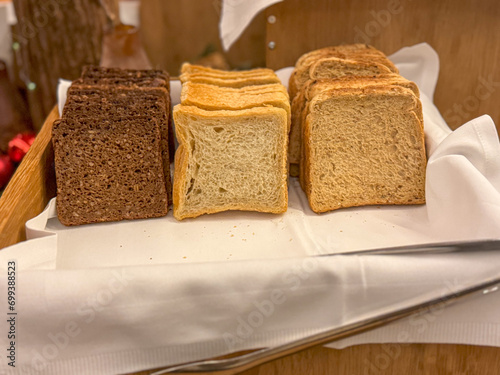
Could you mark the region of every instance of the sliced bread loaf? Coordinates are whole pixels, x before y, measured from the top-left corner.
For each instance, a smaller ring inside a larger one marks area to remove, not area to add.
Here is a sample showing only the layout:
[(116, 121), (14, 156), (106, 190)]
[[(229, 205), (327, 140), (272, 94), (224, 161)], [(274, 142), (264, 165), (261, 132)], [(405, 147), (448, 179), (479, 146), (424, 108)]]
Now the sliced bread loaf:
[(287, 183), (287, 145), (288, 141), (287, 112), (281, 108), (271, 107), (257, 107), (240, 110), (219, 110), (209, 111), (181, 104), (174, 107), (173, 111), (179, 147), (176, 154), (173, 195), (174, 209), (174, 217), (180, 220), (228, 210), (239, 210), (281, 213), (286, 211), (288, 202)]
[[(307, 53), (298, 59), (289, 81), (289, 91), (291, 99), (293, 99), (304, 83), (310, 79), (323, 78), (336, 78), (347, 75), (352, 75), (373, 76), (379, 74), (398, 73), (397, 69), (391, 61), (380, 51), (370, 46), (358, 44), (329, 47)], [(333, 60), (323, 60), (331, 58)], [(313, 72), (311, 76), (311, 68)]]
[[(404, 87), (410, 89), (419, 99), (419, 90), (415, 83), (404, 78), (397, 74), (392, 73), (378, 76), (374, 78), (370, 77), (346, 76), (336, 79), (328, 79), (310, 80), (305, 83), (302, 88), (292, 101), (291, 109), (292, 123), (290, 133), (289, 150), (290, 172), (291, 176), (298, 176), (299, 169), (301, 140), (302, 128), (302, 124), (307, 114), (307, 102), (320, 93), (328, 89), (353, 88), (360, 88), (372, 86), (385, 86), (394, 85)], [(416, 100), (419, 108), (416, 112), (423, 125), (423, 118), (420, 100)]]
[(213, 77), (197, 73), (186, 75), (187, 76), (181, 75), (180, 78), (181, 82), (184, 83), (188, 81), (196, 83), (201, 83), (225, 87), (242, 88), (240, 87), (255, 85), (263, 85), (281, 83), (281, 82), (277, 76), (269, 74), (263, 75), (259, 75), (248, 77), (222, 78), (223, 77)]
[[(158, 73), (159, 78), (155, 78), (152, 72), (149, 77), (144, 71), (125, 70), (121, 75), (112, 68), (95, 68), (91, 71), (91, 67), (87, 67), (87, 71), (84, 70), (84, 77), (73, 81), (69, 94), (71, 96), (71, 89), (82, 89), (91, 90), (120, 88), (129, 90), (129, 96), (136, 92), (135, 97), (142, 95), (150, 95), (163, 96), (166, 104), (167, 112), (167, 127), (161, 130), (165, 132), (164, 136), (168, 143), (169, 155), (170, 162), (173, 162), (175, 151), (175, 143), (171, 112), (172, 108), (170, 94), (168, 90), (169, 85), (169, 81), (164, 79), (165, 74), (168, 78), (168, 74), (162, 71), (152, 71)], [(89, 73), (95, 73), (93, 76)], [(101, 78), (98, 73), (101, 73)]]
[(155, 118), (142, 116), (114, 117), (104, 114), (100, 116), (68, 116), (61, 120), (54, 121), (52, 132), (56, 170), (57, 192), (57, 211), (59, 220), (66, 225), (76, 225), (100, 222), (157, 217), (166, 215), (168, 210), (168, 199), (161, 153), (160, 127)]
[[(264, 89), (258, 90), (248, 90), (245, 88), (229, 88), (190, 82), (185, 82), (182, 87), (181, 98), (181, 104), (189, 106), (196, 106), (202, 109), (209, 110), (241, 110), (255, 107), (272, 106), (284, 109), (287, 113), (287, 126), (290, 127), (291, 117), (289, 97), (283, 90), (285, 88), (281, 85), (273, 85), (255, 86), (258, 87), (264, 87)], [(278, 90), (276, 87), (282, 87)]]
[(86, 79), (88, 78), (93, 79), (108, 79), (119, 78), (124, 79), (130, 82), (147, 81), (155, 80), (160, 84), (164, 84), (169, 91), (170, 89), (170, 76), (165, 70), (135, 70), (115, 68), (109, 68), (89, 65), (84, 67), (82, 70), (81, 78)]
[(312, 210), (318, 213), (345, 207), (368, 205), (397, 204), (419, 204), (425, 202), (425, 174), (426, 162), (423, 127), (417, 113), (419, 109), (418, 100), (414, 93), (407, 88), (396, 86), (371, 86), (373, 87), (329, 89), (315, 96), (308, 104), (308, 113), (304, 126), (302, 144), (303, 156), (300, 179)]
[(166, 99), (162, 92), (154, 89), (149, 89), (145, 88), (139, 91), (129, 87), (117, 86), (119, 87), (109, 86), (100, 87), (77, 85), (72, 85), (68, 91), (68, 95), (63, 114), (63, 118), (97, 118), (102, 117), (105, 113), (109, 118), (122, 117), (141, 117), (146, 116), (156, 118), (160, 127), (162, 160), (163, 164), (166, 188), (169, 199), (169, 203), (171, 203), (171, 193), (172, 189), (170, 172), (169, 149), (167, 134), (168, 116)]
[(194, 65), (189, 63), (184, 63), (181, 68), (181, 74), (185, 77), (192, 74), (199, 74), (217, 78), (229, 79), (230, 78), (243, 78), (255, 76), (269, 75), (273, 75), (274, 71), (270, 69), (266, 68), (260, 68), (248, 70), (240, 71), (226, 71), (198, 65)]

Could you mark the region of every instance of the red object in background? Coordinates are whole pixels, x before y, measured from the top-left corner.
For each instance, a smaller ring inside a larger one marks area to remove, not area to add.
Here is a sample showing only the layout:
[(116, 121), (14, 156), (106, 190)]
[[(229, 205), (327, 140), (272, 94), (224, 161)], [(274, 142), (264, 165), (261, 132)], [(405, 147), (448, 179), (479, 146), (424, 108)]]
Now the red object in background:
[(8, 149), (8, 142), (18, 134), (30, 131), (32, 131), (31, 121), (27, 105), (16, 86), (10, 81), (6, 64), (0, 60), (0, 153), (7, 153)]
[(12, 161), (10, 159), (8, 155), (0, 155), (0, 189), (1, 189), (6, 186), (14, 172), (14, 165)]
[(13, 139), (9, 141), (8, 146), (8, 155), (11, 161), (17, 163), (21, 162), (21, 161), (28, 151), (30, 147), (33, 143), (35, 139), (35, 134), (30, 132), (26, 133), (17, 134)]

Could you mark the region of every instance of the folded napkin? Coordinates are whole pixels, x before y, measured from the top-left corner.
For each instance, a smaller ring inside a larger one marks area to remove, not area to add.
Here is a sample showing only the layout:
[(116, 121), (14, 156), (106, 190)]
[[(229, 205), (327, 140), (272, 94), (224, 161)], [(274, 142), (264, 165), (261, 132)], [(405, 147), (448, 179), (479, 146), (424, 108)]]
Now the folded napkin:
[(227, 51), (231, 46), (240, 36), (252, 20), (259, 12), (268, 7), (284, 0), (222, 0), (222, 10), (219, 28), (220, 36), (224, 50)]
[[(415, 81), (421, 89), (429, 160), (427, 171), (427, 205), (407, 207), (364, 207), (341, 210), (321, 215), (312, 214), (296, 179), (290, 181), (288, 213), (279, 216), (254, 213), (229, 212), (178, 222), (170, 214), (163, 218), (65, 228), (57, 221), (53, 201), (41, 215), (27, 223), (28, 241), (0, 251), (0, 295), (7, 296), (7, 261), (17, 259), (17, 370), (2, 362), (1, 369), (8, 373), (47, 374), (87, 373), (98, 374), (126, 373), (225, 354), (234, 351), (276, 345), (324, 330), (449, 294), (480, 281), (500, 276), (500, 252), (393, 256), (325, 255), (362, 249), (441, 241), (500, 238), (500, 148), (493, 121), (487, 116), (479, 117), (451, 133), (431, 100), (437, 77), (436, 54), (427, 44), (421, 44), (398, 52), (394, 58), (403, 75)], [(374, 342), (442, 342), (500, 346), (500, 297), (492, 292), (422, 315), (331, 344), (337, 347)], [(277, 73), (286, 84), (291, 71), (289, 67)], [(7, 335), (0, 335), (1, 347), (8, 347)], [(0, 324), (0, 331), (9, 332), (5, 318)], [(2, 311), (7, 311), (6, 297), (0, 301)], [(64, 103), (64, 92), (61, 88), (60, 101)]]

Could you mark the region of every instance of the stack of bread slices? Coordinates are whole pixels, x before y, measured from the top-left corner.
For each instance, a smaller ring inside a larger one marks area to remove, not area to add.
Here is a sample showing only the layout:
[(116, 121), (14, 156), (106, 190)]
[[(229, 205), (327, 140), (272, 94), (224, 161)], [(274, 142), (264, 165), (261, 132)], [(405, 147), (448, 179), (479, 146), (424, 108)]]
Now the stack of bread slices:
[(59, 220), (66, 225), (74, 225), (130, 219), (137, 219), (163, 216), (167, 214), (171, 193), (170, 159), (173, 154), (173, 132), (171, 128), (169, 78), (167, 72), (156, 70), (144, 71), (86, 67), (80, 79), (74, 81), (69, 90), (61, 119), (55, 121), (52, 129), (57, 185), (57, 209)]
[(300, 174), (300, 183), (307, 196), (312, 210), (316, 212), (324, 212), (344, 207), (390, 204), (419, 204), (425, 202), (425, 178), (426, 160), (424, 140), (422, 109), (417, 86), (399, 75), (396, 68), (383, 53), (369, 46), (357, 44), (320, 49), (306, 54), (298, 60), (289, 82), (289, 88), (292, 99), (292, 127), (290, 135), (290, 159), (292, 175)]
[(173, 111), (176, 133), (179, 146), (176, 153), (173, 191), (174, 217), (180, 220), (228, 210), (237, 210), (281, 213), (286, 211), (288, 203), (287, 180), (288, 173), (287, 160), (288, 138), (291, 116), (289, 97), (285, 88), (271, 69), (258, 69), (241, 72), (228, 72), (187, 64), (183, 64), (180, 78), (182, 83), (181, 102)]

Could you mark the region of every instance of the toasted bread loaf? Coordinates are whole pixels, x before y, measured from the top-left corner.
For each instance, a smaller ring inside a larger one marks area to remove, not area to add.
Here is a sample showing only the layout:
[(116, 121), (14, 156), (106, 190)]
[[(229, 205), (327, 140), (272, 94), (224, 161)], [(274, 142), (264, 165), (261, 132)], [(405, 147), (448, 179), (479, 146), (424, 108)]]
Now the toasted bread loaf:
[(425, 202), (425, 175), (426, 161), (423, 129), (417, 113), (419, 109), (418, 99), (411, 90), (397, 86), (373, 86), (361, 88), (343, 88), (326, 90), (312, 98), (308, 105), (308, 113), (304, 126), (302, 145), (304, 159), (301, 164), (301, 185), (307, 196), (312, 210), (318, 213), (345, 207), (368, 205), (397, 204), (420, 204)]
[(54, 122), (52, 132), (56, 170), (57, 192), (57, 211), (59, 220), (66, 225), (76, 225), (100, 222), (157, 217), (166, 215), (168, 210), (168, 197), (165, 185), (165, 179), (161, 153), (160, 127), (155, 118), (142, 116), (114, 117), (104, 114), (100, 116), (69, 116)]
[(287, 183), (287, 145), (288, 141), (287, 114), (284, 109), (273, 107), (258, 107), (241, 110), (225, 110), (207, 111), (196, 107), (179, 104), (173, 110), (179, 147), (176, 153), (173, 196), (174, 208), (174, 217), (180, 220), (228, 210), (239, 210), (281, 213), (286, 211), (288, 202)]

